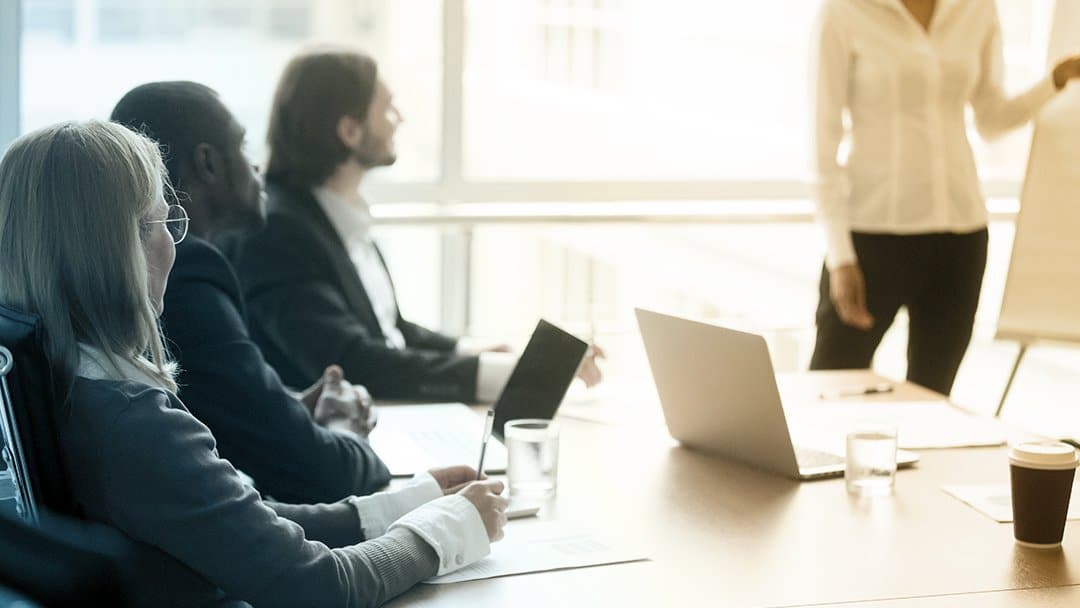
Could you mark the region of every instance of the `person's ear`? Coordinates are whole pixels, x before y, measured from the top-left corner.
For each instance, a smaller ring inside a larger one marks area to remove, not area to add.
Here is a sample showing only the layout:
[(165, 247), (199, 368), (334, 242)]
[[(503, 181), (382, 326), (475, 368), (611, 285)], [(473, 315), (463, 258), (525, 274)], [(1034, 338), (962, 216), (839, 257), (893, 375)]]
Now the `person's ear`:
[(337, 122), (336, 129), (339, 140), (349, 149), (356, 149), (360, 144), (364, 135), (364, 128), (362, 122), (352, 116), (344, 115)]
[(210, 185), (215, 185), (225, 179), (225, 165), (223, 156), (215, 146), (207, 143), (199, 143), (193, 150), (192, 160), (193, 172), (198, 181)]

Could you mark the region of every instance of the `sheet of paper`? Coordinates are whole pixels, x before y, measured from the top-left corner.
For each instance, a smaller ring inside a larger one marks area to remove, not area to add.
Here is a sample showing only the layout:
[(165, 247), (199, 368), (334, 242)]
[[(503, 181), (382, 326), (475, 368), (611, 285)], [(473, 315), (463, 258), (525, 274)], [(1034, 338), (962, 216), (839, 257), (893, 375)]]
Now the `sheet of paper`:
[(905, 449), (920, 449), (1004, 445), (1008, 435), (1008, 427), (998, 419), (972, 414), (945, 401), (877, 402), (846, 400), (802, 405), (786, 410), (793, 437), (798, 444), (843, 454), (845, 435), (855, 429), (860, 421), (891, 424), (898, 429), (898, 447)]
[[(944, 491), (992, 519), (998, 522), (1006, 523), (1014, 521), (1011, 503), (1011, 491), (1009, 483), (1002, 484), (957, 484), (942, 486)], [(1067, 517), (1070, 520), (1080, 519), (1080, 486), (1074, 484)]]
[[(465, 463), (477, 463), (485, 418), (461, 403), (451, 404), (389, 405), (378, 407), (378, 423), (368, 439), (371, 445), (388, 467), (393, 477), (405, 477), (436, 467)], [(485, 463), (485, 472), (500, 473), (506, 471), (507, 453), (501, 442), (493, 437), (488, 445)]]
[(476, 563), (457, 571), (425, 581), (430, 584), (445, 584), (520, 574), (640, 561), (647, 559), (642, 553), (615, 547), (591, 535), (568, 530), (557, 522), (547, 521), (512, 523), (507, 526), (505, 539), (492, 544), (491, 554)]

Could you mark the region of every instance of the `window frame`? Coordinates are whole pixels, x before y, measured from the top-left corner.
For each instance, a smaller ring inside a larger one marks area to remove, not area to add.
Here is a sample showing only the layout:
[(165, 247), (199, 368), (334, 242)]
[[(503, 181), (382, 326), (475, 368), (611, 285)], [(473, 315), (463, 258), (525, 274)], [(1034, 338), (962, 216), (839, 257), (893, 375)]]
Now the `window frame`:
[[(0, 103), (0, 153), (6, 150), (7, 147), (20, 133), (21, 55), (22, 0), (11, 2), (0, 2), (0, 84)], [(10, 87), (5, 83), (12, 83)]]

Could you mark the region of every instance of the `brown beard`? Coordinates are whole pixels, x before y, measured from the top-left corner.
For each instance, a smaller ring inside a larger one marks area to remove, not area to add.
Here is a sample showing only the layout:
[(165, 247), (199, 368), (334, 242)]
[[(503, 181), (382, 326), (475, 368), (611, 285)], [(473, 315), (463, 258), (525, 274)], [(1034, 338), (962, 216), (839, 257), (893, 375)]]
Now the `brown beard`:
[(373, 168), (393, 165), (396, 161), (396, 154), (391, 150), (389, 145), (385, 139), (365, 138), (364, 142), (356, 149), (352, 150), (352, 157), (362, 166), (366, 168)]

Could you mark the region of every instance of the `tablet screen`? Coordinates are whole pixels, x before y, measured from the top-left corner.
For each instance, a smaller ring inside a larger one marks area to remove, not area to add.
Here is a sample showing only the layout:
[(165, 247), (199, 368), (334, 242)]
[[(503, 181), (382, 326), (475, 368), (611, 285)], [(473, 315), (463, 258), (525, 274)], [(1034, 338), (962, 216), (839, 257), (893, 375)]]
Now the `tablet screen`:
[(495, 410), (494, 435), (502, 441), (504, 424), (510, 420), (529, 418), (549, 419), (553, 418), (588, 348), (585, 342), (541, 319), (538, 324), (501, 394), (493, 406)]

